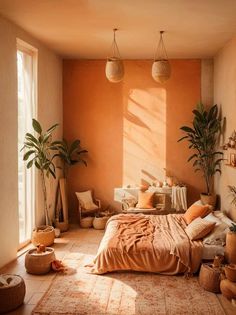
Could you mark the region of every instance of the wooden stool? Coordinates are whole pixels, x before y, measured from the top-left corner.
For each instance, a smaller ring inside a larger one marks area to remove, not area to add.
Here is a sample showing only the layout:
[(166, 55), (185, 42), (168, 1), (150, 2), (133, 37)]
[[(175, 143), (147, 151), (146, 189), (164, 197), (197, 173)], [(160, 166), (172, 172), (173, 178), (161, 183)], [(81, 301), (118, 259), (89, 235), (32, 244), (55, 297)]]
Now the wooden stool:
[(211, 292), (218, 293), (220, 292), (220, 284), (221, 272), (219, 268), (213, 268), (211, 264), (202, 264), (201, 267), (199, 277), (199, 282), (200, 286), (204, 288), (206, 290)]

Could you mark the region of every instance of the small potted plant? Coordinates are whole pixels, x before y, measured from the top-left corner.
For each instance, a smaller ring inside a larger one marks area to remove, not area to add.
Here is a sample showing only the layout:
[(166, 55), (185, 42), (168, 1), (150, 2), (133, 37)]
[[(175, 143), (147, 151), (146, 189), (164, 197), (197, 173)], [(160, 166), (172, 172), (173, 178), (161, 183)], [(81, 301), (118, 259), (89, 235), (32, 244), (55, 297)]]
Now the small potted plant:
[(191, 126), (184, 126), (180, 128), (186, 134), (177, 141), (187, 140), (189, 143), (189, 149), (194, 150), (193, 154), (189, 157), (188, 162), (193, 160), (193, 166), (196, 172), (201, 171), (205, 180), (206, 187), (206, 191), (200, 194), (201, 199), (204, 204), (210, 204), (215, 207), (216, 200), (216, 196), (213, 189), (214, 176), (217, 172), (221, 174), (220, 166), (222, 159), (222, 152), (217, 150), (217, 143), (221, 128), (221, 121), (217, 105), (215, 105), (207, 109), (200, 103), (194, 111), (193, 109), (194, 118)]
[[(32, 125), (35, 133), (26, 133), (25, 138), (24, 145), (22, 149), (24, 152), (23, 160), (27, 161), (27, 169), (35, 166), (39, 171), (41, 179), (44, 205), (44, 210), (46, 225), (36, 228), (33, 232), (33, 239), (37, 244), (37, 233), (40, 233), (45, 241), (45, 245), (47, 246), (53, 243), (55, 235), (52, 225), (52, 220), (49, 213), (48, 203), (48, 199), (46, 185), (46, 178), (52, 177), (56, 179), (56, 173), (55, 166), (53, 162), (53, 158), (52, 153), (55, 147), (52, 143), (52, 134), (58, 125), (57, 123), (44, 132), (39, 122), (35, 119), (32, 119)], [(34, 136), (36, 132), (37, 136)], [(42, 239), (40, 242), (43, 243)]]
[[(227, 260), (229, 263), (233, 263), (236, 264), (236, 224), (232, 223), (230, 230), (227, 234), (226, 237), (226, 249), (225, 251)], [(235, 208), (236, 206), (236, 187), (234, 186), (229, 185), (228, 187), (231, 195), (232, 197), (231, 203)]]

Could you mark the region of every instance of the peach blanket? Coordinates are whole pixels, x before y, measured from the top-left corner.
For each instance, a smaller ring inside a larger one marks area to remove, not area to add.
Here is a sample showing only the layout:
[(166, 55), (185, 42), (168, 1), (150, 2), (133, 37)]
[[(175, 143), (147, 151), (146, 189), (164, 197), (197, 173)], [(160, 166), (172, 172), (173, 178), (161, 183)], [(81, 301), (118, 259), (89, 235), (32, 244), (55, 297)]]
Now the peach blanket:
[(119, 214), (109, 219), (104, 237), (101, 242), (96, 256), (90, 270), (94, 274), (103, 274), (109, 272), (121, 270), (129, 270), (151, 272), (173, 275), (179, 273), (187, 272), (192, 273), (197, 271), (201, 262), (202, 252), (202, 241), (190, 241), (185, 231), (186, 224), (181, 214), (158, 215), (126, 214)]

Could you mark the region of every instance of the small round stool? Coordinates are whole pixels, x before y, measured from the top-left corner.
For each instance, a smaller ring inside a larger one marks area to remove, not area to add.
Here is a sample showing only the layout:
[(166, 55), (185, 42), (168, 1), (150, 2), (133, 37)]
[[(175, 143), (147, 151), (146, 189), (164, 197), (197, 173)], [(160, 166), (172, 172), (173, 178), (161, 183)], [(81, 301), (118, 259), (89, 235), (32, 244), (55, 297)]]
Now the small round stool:
[(18, 307), (23, 303), (25, 295), (25, 284), (23, 279), (21, 276), (12, 274), (2, 274), (1, 277), (3, 281), (0, 281), (0, 313), (5, 313), (15, 309)]
[(51, 265), (52, 261), (56, 259), (55, 256), (54, 249), (47, 246), (45, 252), (37, 253), (37, 249), (32, 249), (27, 252), (25, 258), (25, 267), (27, 272), (31, 274), (37, 274), (39, 275), (48, 273), (51, 269)]

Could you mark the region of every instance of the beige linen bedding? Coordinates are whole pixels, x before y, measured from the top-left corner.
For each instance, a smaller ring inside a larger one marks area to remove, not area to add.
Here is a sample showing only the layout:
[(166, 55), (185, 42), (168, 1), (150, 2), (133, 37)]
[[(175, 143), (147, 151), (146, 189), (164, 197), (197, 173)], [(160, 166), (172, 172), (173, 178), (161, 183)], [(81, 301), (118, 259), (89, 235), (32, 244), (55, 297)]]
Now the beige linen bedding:
[(90, 270), (92, 273), (101, 274), (114, 271), (123, 270), (129, 270), (151, 272), (173, 275), (178, 273), (191, 272), (196, 272), (200, 264), (202, 255), (202, 241), (190, 241), (185, 231), (186, 224), (181, 214), (158, 215), (126, 214), (119, 214), (109, 219), (104, 237), (101, 242), (96, 256)]

